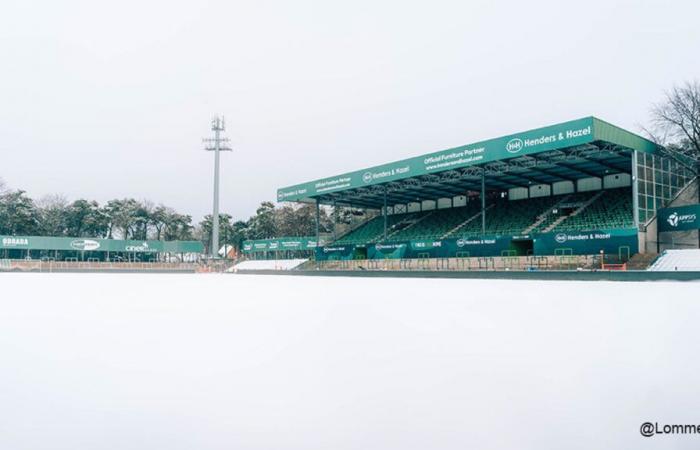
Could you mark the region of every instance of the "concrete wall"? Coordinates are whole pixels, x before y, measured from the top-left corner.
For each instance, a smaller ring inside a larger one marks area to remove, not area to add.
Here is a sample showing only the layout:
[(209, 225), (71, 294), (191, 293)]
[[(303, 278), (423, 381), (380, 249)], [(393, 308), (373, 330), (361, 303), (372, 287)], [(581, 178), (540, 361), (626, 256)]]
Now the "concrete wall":
[(407, 212), (417, 212), (421, 210), (421, 206), (420, 203), (416, 202), (409, 202), (407, 206)]
[(461, 196), (456, 196), (453, 198), (454, 206), (457, 207), (461, 207), (466, 206), (467, 201), (467, 197), (463, 195), (459, 195)]
[[(646, 226), (640, 234), (640, 252), (653, 253), (657, 252), (657, 247), (660, 253), (668, 249), (699, 248), (699, 230), (668, 232), (659, 233), (657, 243), (657, 220), (655, 216)], [(669, 206), (680, 206), (700, 203), (698, 190), (700, 186), (697, 177), (673, 200)], [(644, 242), (642, 246), (642, 239)]]
[(590, 177), (589, 178), (585, 178), (577, 180), (577, 188), (578, 192), (582, 192), (598, 190), (602, 189), (602, 178)]
[(435, 210), (437, 207), (437, 201), (433, 200), (424, 200), (422, 203), (422, 210), (424, 211)]
[(553, 195), (557, 195), (568, 194), (572, 193), (575, 191), (574, 187), (574, 183), (571, 181), (562, 181), (553, 183), (552, 187), (552, 191)]
[(516, 200), (527, 199), (529, 194), (528, 190), (527, 188), (517, 187), (518, 188), (513, 188), (509, 189), (508, 194), (509, 199), (512, 200)]
[(530, 186), (529, 191), (530, 198), (535, 198), (542, 197), (551, 196), (551, 186), (547, 184), (539, 184), (537, 185)]
[(603, 186), (605, 189), (609, 189), (621, 187), (626, 187), (631, 186), (631, 175), (624, 173), (615, 174), (607, 175), (603, 178)]

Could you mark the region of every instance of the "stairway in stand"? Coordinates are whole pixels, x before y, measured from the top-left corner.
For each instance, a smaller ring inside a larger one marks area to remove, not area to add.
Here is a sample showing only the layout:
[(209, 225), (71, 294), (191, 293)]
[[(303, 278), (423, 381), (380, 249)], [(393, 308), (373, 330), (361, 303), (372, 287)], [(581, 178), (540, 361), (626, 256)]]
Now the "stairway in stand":
[(550, 232), (563, 222), (569, 218), (576, 216), (582, 212), (589, 206), (605, 194), (605, 191), (600, 191), (589, 199), (575, 210), (568, 215), (564, 215), (560, 217), (542, 231), (546, 232)]

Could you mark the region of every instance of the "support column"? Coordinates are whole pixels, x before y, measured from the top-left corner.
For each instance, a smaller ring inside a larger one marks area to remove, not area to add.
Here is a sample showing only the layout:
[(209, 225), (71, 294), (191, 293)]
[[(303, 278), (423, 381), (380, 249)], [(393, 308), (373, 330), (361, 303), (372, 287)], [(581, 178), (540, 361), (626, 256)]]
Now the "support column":
[(316, 245), (319, 246), (320, 242), (320, 201), (317, 197), (316, 202), (316, 207), (315, 216), (316, 220), (315, 227), (316, 241)]
[(633, 200), (632, 198), (633, 212), (633, 220), (635, 228), (639, 231), (639, 205), (638, 198), (639, 200), (638, 191), (638, 153), (635, 149), (632, 154), (631, 164), (632, 164), (631, 172), (632, 176), (632, 192)]
[(387, 215), (387, 187), (385, 186), (384, 185), (383, 198), (383, 240), (386, 241), (387, 237), (388, 218)]
[(486, 234), (485, 232), (486, 228), (486, 218), (485, 214), (486, 204), (486, 199), (485, 176), (485, 169), (482, 169), (481, 190), (481, 204), (482, 232), (482, 236)]
[(333, 207), (332, 228), (332, 234), (333, 240), (334, 242), (337, 238), (336, 232), (337, 218), (337, 207), (335, 199), (333, 202)]

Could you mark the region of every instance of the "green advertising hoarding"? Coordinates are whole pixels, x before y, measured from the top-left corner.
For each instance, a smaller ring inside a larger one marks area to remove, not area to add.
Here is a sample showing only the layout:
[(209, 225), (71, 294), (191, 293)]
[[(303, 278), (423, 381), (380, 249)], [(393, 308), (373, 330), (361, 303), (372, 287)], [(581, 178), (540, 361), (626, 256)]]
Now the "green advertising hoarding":
[(203, 244), (198, 241), (119, 240), (92, 238), (54, 237), (29, 236), (0, 236), (0, 249), (21, 250), (87, 251), (141, 253), (203, 253)]
[[(420, 240), (386, 243), (375, 243), (363, 245), (345, 245), (322, 247), (316, 248), (316, 260), (382, 259), (466, 257), (519, 256), (534, 255), (584, 255), (599, 254), (601, 250), (608, 254), (621, 255), (627, 258), (638, 251), (637, 229), (614, 229), (577, 232), (543, 233), (530, 236), (493, 236), (443, 239), (439, 240)], [(521, 244), (532, 241), (529, 250)]]
[(331, 260), (337, 261), (338, 260), (366, 259), (366, 245), (356, 245), (348, 244), (346, 245), (334, 245), (318, 247), (316, 249), (316, 260), (320, 261)]
[(316, 238), (312, 237), (280, 237), (282, 238), (254, 240), (247, 240), (243, 242), (243, 253), (250, 253), (274, 251), (289, 251), (312, 250), (316, 249)]
[(534, 241), (534, 254), (539, 255), (591, 255), (598, 254), (602, 251), (606, 254), (618, 255), (629, 257), (638, 252), (638, 231), (634, 228), (628, 229), (595, 230), (587, 231), (572, 231), (545, 233), (536, 235)]
[(661, 232), (686, 231), (700, 229), (700, 204), (694, 204), (685, 206), (665, 208), (659, 209), (657, 213), (658, 230)]
[(377, 166), (315, 181), (278, 189), (277, 201), (298, 201), (325, 194), (363, 187), (434, 173), (532, 154), (586, 144), (600, 140), (642, 151), (652, 152), (656, 149), (654, 144), (645, 139), (593, 117), (588, 117), (559, 124), (501, 137)]
[(368, 245), (367, 250), (367, 259), (393, 259), (408, 258), (407, 251), (408, 244), (404, 242), (402, 243), (394, 243), (380, 244), (382, 243)]

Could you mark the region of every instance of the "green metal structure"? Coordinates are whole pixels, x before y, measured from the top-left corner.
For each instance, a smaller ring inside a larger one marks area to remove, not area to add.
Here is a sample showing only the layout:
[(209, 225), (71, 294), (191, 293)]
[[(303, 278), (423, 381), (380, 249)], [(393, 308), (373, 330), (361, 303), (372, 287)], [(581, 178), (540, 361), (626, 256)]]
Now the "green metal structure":
[[(587, 117), (491, 139), (278, 189), (278, 201), (316, 203), (317, 212), (322, 205), (378, 210), (380, 215), (325, 246), (319, 246), (315, 255), (320, 259), (347, 259), (475, 255), (584, 254), (602, 251), (629, 255), (638, 252), (637, 235), (676, 194), (696, 176), (692, 168), (681, 161), (666, 157), (662, 149), (651, 141), (595, 117)], [(466, 203), (457, 208), (453, 201), (458, 196), (467, 197)], [(426, 201), (435, 202), (432, 211), (423, 209)], [(447, 208), (439, 209), (439, 200), (449, 200)], [(554, 192), (563, 185), (569, 186), (566, 191)], [(569, 243), (562, 249), (561, 240)]]
[(168, 241), (146, 240), (121, 240), (94, 238), (62, 237), (30, 236), (0, 236), (0, 257), (16, 259), (21, 258), (35, 258), (76, 259), (80, 260), (91, 259), (101, 260), (117, 258), (127, 260), (153, 260), (165, 254), (177, 255), (192, 254), (201, 254), (204, 250), (202, 242), (196, 241)]
[(252, 258), (262, 258), (266, 259), (272, 257), (277, 258), (281, 256), (286, 257), (298, 257), (311, 256), (316, 250), (318, 240), (314, 237), (281, 237), (272, 239), (248, 240), (244, 241), (242, 247), (242, 252)]

